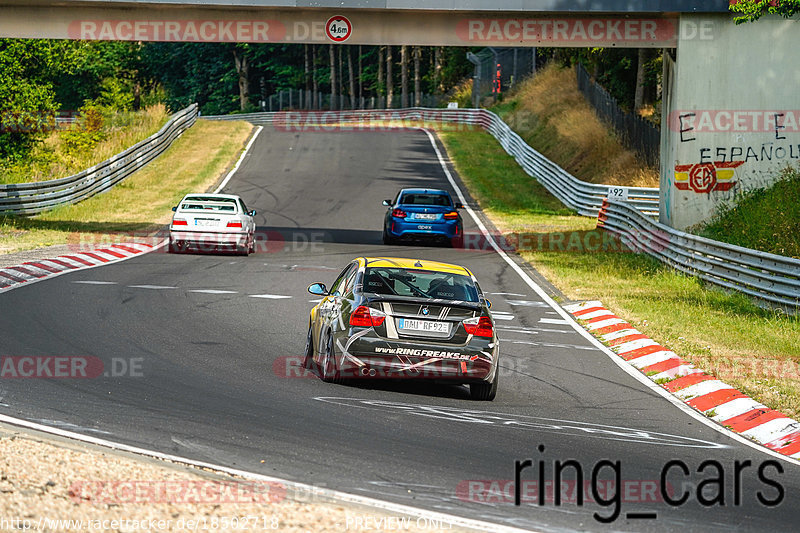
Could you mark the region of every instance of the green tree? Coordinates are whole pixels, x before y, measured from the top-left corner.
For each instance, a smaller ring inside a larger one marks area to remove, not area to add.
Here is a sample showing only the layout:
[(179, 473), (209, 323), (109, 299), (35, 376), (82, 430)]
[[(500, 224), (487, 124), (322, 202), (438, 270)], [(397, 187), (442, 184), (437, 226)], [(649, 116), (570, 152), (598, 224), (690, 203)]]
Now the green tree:
[(0, 113), (0, 159), (19, 159), (25, 157), (38, 139), (54, 125), (55, 111), (59, 108), (54, 83), (60, 77), (73, 71), (77, 62), (77, 47), (71, 41), (0, 39), (0, 99), (2, 103)]
[(738, 24), (748, 22), (756, 21), (761, 18), (764, 14), (777, 14), (787, 18), (791, 18), (800, 11), (800, 0), (731, 0), (729, 9), (737, 15), (733, 20)]

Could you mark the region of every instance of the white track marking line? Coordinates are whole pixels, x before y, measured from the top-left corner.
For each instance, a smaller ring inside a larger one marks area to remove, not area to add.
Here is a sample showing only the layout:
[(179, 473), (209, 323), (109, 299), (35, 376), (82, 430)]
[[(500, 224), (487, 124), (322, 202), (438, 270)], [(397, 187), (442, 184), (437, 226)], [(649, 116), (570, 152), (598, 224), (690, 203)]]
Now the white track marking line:
[(587, 325), (588, 330), (594, 330), (603, 328), (607, 326), (614, 325), (627, 322), (625, 319), (619, 318), (611, 318), (609, 319), (600, 321)]
[(584, 314), (578, 318), (582, 320), (587, 320), (598, 317), (603, 316), (613, 316), (614, 313), (606, 309), (602, 309), (604, 310), (599, 310)]
[(540, 318), (539, 323), (544, 324), (568, 324), (568, 322), (562, 319)]
[(168, 290), (177, 289), (177, 287), (173, 286), (148, 285), (129, 285), (128, 288), (134, 288), (152, 290)]
[[(786, 456), (762, 446), (715, 423), (674, 396), (661, 386), (655, 383), (626, 361), (610, 350), (579, 324), (560, 306), (504, 251), (500, 248), (483, 223), (468, 204), (466, 198), (452, 176), (431, 132), (424, 128), (418, 128), (427, 135), (447, 180), (456, 192), (465, 209), (475, 223), (490, 245), (538, 296), (564, 318), (573, 329), (605, 354), (615, 364), (623, 371), (638, 381), (645, 387), (664, 398), (687, 415), (708, 427), (732, 439), (753, 449), (795, 465), (797, 462)], [(566, 307), (579, 310), (582, 304), (574, 304)], [(590, 306), (601, 306), (600, 302), (590, 302)], [(616, 319), (617, 323), (626, 322), (622, 319)]]
[(276, 299), (274, 300), (283, 299), (289, 299), (293, 297), (291, 296), (282, 295), (268, 294), (262, 294), (258, 295), (247, 295), (252, 298), (271, 299)]
[(786, 417), (771, 420), (741, 433), (743, 436), (755, 439), (760, 442), (771, 442), (785, 436), (798, 431), (800, 428), (800, 423), (792, 419)]
[(671, 351), (665, 350), (656, 352), (632, 359), (629, 362), (637, 368), (641, 369), (645, 367), (671, 359), (677, 359), (677, 355)]
[(212, 294), (236, 294), (237, 291), (226, 290), (206, 289), (194, 289), (192, 290), (188, 290), (187, 292), (195, 293)]
[(513, 306), (536, 307), (547, 307), (547, 303), (538, 301), (518, 300), (507, 300), (508, 304)]
[(72, 283), (76, 284), (99, 285), (116, 285), (119, 283), (117, 282), (108, 281), (86, 280), (82, 280), (78, 281), (72, 281)]
[(633, 328), (629, 328), (602, 335), (601, 336), (602, 339), (607, 342), (610, 342), (619, 338), (626, 337), (626, 336), (640, 334), (641, 332)]
[(385, 511), (438, 520), (456, 527), (463, 527), (481, 531), (501, 533), (530, 533), (531, 530), (516, 528), (479, 520), (464, 518), (435, 511), (430, 511), (409, 506), (375, 499), (264, 475), (199, 461), (115, 442), (101, 438), (85, 435), (0, 414), (0, 422), (6, 423), (72, 439), (112, 449), (134, 453), (159, 459), (217, 471), (255, 481), (281, 484), (296, 491), (343, 502), (367, 506)]
[(688, 400), (703, 396), (720, 390), (733, 389), (733, 387), (721, 381), (715, 379), (701, 382), (679, 390), (674, 393), (677, 397)]
[(708, 410), (705, 412), (713, 411), (715, 414), (712, 419), (719, 422), (735, 417), (756, 409), (766, 409), (766, 406), (750, 398), (737, 398)]
[(223, 190), (235, 173), (236, 173), (247, 154), (248, 154), (251, 147), (263, 129), (263, 126), (258, 126), (255, 132), (248, 143), (234, 166), (224, 179), (214, 191), (215, 194)]

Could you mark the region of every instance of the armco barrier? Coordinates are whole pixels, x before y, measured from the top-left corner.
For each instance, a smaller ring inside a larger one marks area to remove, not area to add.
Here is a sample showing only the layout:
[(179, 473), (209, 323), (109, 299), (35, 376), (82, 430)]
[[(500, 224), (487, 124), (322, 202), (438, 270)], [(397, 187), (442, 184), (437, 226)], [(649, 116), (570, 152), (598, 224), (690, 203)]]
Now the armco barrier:
[[(365, 122), (372, 123), (388, 120), (408, 121), (447, 122), (478, 125), (491, 134), (528, 174), (536, 179), (552, 194), (567, 206), (584, 216), (596, 217), (603, 200), (608, 194), (610, 185), (592, 184), (579, 180), (532, 148), (499, 117), (490, 111), (479, 109), (455, 109), (406, 108), (391, 110), (258, 112), (260, 113), (202, 117), (211, 120), (244, 120), (259, 125), (279, 125), (290, 128), (312, 127), (315, 122), (323, 126), (339, 123)], [(659, 188), (627, 187), (629, 203), (644, 214), (651, 217), (658, 217)]]
[(166, 150), (181, 133), (194, 124), (198, 116), (197, 104), (193, 104), (172, 116), (168, 122), (156, 133), (113, 157), (75, 175), (63, 178), (39, 182), (0, 185), (0, 214), (29, 215), (40, 213), (60, 205), (77, 203), (99, 193), (107, 190), (123, 179), (142, 167)]
[(800, 307), (800, 260), (741, 247), (685, 233), (668, 227), (642, 215), (638, 210), (624, 202), (616, 201), (604, 201), (598, 216), (598, 226), (620, 235), (624, 243), (633, 250), (647, 253), (673, 268), (724, 288), (744, 293), (771, 305), (795, 313)]

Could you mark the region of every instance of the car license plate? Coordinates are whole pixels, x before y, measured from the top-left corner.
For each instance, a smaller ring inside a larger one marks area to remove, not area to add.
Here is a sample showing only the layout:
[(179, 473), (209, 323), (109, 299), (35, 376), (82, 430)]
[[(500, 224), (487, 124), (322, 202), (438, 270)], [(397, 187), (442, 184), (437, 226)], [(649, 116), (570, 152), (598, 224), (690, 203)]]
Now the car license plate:
[(195, 219), (195, 225), (198, 226), (216, 226), (218, 222), (217, 220), (205, 219)]
[(398, 322), (398, 329), (405, 331), (414, 331), (445, 334), (449, 333), (449, 323), (445, 322), (430, 321), (413, 319), (407, 319), (401, 318)]
[(414, 214), (414, 218), (420, 220), (434, 220), (438, 218), (438, 214), (419, 213), (415, 213), (417, 214)]

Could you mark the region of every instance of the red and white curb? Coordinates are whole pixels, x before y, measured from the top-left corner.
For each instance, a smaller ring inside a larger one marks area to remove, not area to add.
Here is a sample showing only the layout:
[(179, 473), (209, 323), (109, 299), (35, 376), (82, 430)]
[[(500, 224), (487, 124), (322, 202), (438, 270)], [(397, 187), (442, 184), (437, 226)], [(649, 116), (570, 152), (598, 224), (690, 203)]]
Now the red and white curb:
[(704, 372), (640, 332), (626, 321), (605, 308), (600, 301), (588, 301), (577, 304), (567, 305), (563, 308), (581, 321), (585, 328), (607, 345), (610, 349), (668, 391), (719, 424), (776, 452), (800, 460), (800, 423), (755, 401), (731, 386)]
[(69, 272), (92, 268), (128, 259), (137, 255), (149, 252), (163, 245), (163, 242), (155, 245), (142, 243), (125, 243), (121, 244), (115, 244), (89, 251), (66, 255), (62, 255), (55, 258), (25, 262), (20, 265), (0, 268), (0, 293), (16, 288), (22, 285), (36, 282)]

